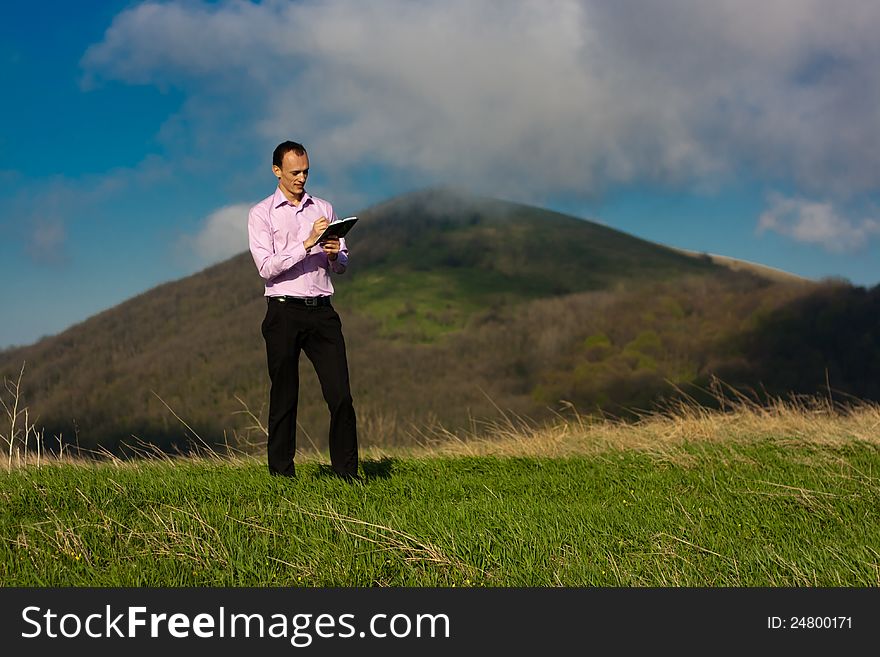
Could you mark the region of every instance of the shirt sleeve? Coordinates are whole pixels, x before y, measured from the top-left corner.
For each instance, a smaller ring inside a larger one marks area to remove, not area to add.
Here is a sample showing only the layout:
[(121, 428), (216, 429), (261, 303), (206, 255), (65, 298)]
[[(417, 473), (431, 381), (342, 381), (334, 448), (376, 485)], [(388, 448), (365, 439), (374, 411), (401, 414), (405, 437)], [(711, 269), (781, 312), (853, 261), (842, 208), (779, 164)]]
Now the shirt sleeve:
[(300, 241), (292, 244), (277, 245), (274, 243), (272, 227), (269, 217), (269, 208), (260, 203), (250, 210), (248, 218), (248, 231), (250, 251), (261, 277), (267, 281), (278, 276), (304, 259), (307, 254), (304, 246)]
[[(329, 270), (337, 274), (341, 274), (346, 271), (348, 264), (348, 250), (346, 245), (345, 238), (340, 238), (340, 251), (335, 261), (331, 261), (327, 256), (327, 261)], [(326, 203), (325, 214), (331, 223), (338, 221), (338, 217), (335, 212), (331, 204)]]
[(340, 250), (335, 261), (330, 261), (328, 257), (328, 263), (330, 268), (334, 273), (341, 274), (346, 271), (348, 264), (348, 249), (344, 238), (340, 238)]

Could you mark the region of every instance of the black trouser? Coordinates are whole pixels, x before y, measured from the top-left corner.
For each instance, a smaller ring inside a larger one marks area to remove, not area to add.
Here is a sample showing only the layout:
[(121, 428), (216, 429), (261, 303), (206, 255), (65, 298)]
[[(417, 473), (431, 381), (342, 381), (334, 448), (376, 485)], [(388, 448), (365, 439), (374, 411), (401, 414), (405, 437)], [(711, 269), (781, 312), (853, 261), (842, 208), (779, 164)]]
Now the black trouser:
[(271, 384), (268, 423), (268, 468), (272, 474), (290, 475), (294, 473), (294, 460), (296, 445), (296, 421), (299, 385), (299, 353), (303, 350), (314, 365), (330, 414), (329, 448), (332, 468), (339, 476), (357, 475), (358, 455), (356, 420), (350, 388), (345, 346), (340, 318), (332, 306), (307, 307), (289, 302), (282, 302), (269, 298), (267, 312), (261, 328), (266, 344), (268, 367)]

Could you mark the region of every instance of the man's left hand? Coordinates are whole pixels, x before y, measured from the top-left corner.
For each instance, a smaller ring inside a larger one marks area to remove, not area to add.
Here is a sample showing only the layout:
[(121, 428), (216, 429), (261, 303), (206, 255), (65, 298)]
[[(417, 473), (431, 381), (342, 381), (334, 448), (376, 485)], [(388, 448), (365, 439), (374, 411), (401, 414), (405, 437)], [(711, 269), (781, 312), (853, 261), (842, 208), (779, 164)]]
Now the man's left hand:
[(335, 261), (338, 257), (341, 247), (339, 238), (332, 238), (322, 243), (322, 250), (327, 254), (329, 261)]

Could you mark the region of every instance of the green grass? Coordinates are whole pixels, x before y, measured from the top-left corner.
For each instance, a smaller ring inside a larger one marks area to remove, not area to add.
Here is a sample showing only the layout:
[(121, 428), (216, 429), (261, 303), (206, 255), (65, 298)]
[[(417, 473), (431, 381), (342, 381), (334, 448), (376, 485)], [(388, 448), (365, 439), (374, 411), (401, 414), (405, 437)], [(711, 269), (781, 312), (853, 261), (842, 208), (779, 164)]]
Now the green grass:
[(652, 455), (626, 449), (566, 458), (481, 457), (386, 458), (364, 461), (365, 484), (348, 485), (326, 475), (326, 467), (313, 461), (300, 463), (295, 481), (269, 478), (261, 462), (204, 460), (160, 461), (121, 466), (64, 464), (22, 468), (0, 475), (0, 581), (7, 586), (803, 586), (877, 586), (880, 582), (880, 449), (868, 443), (828, 446), (763, 441), (739, 444), (694, 443)]
[(448, 333), (462, 328), (471, 314), (480, 306), (479, 295), (466, 293), (467, 289), (461, 283), (467, 272), (453, 270), (449, 272), (420, 272), (413, 274), (402, 275), (398, 272), (376, 273), (354, 278), (350, 285), (340, 285), (337, 297), (342, 306), (349, 302), (352, 307), (380, 322), (380, 335), (387, 337), (404, 337), (419, 342), (431, 342)]
[(475, 312), (489, 305), (511, 304), (538, 297), (549, 292), (538, 283), (495, 271), (482, 271), (476, 268), (462, 267), (456, 268), (442, 267), (429, 271), (406, 271), (399, 267), (392, 267), (381, 273), (370, 273), (354, 277), (338, 286), (336, 298), (341, 307), (348, 306), (379, 321), (380, 335), (428, 343), (433, 342), (451, 332), (462, 329)]

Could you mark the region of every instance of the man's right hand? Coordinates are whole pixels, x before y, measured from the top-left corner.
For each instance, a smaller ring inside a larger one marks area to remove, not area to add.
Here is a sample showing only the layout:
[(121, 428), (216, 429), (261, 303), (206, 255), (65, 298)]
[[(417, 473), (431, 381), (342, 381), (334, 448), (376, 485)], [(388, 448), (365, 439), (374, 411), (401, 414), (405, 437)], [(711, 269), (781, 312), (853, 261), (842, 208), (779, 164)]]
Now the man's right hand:
[(310, 234), (304, 243), (304, 246), (307, 251), (316, 244), (318, 239), (330, 223), (326, 217), (323, 216), (316, 220), (313, 224)]

